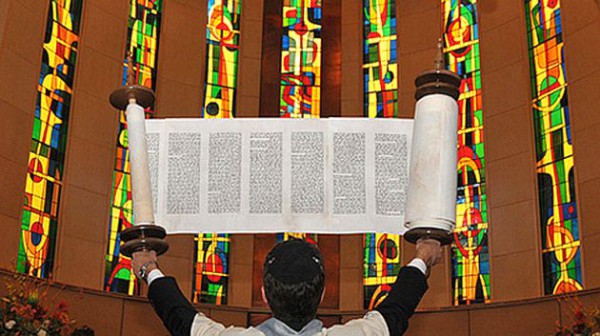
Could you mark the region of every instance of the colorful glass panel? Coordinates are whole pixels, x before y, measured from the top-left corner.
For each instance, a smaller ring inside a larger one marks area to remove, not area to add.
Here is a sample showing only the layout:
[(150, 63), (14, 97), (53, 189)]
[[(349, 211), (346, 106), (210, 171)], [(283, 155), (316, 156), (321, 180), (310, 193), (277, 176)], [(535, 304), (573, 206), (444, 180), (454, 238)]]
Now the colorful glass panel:
[(401, 265), (400, 260), (401, 235), (370, 233), (363, 236), (364, 242), (364, 275), (363, 279), (364, 293), (364, 308), (369, 310), (373, 309), (383, 301), (391, 289), (391, 285), (395, 283)]
[[(283, 35), (280, 102), (280, 118), (320, 118), (320, 113), (321, 46), (321, 21), (322, 15), (321, 0), (283, 0)], [(276, 234), (276, 242), (286, 241), (292, 238), (303, 239), (313, 244), (318, 244), (318, 234), (284, 232)]]
[(230, 239), (228, 234), (200, 234), (195, 239), (196, 263), (193, 281), (194, 285), (193, 292), (193, 303), (209, 303), (218, 305), (227, 303), (227, 293), (229, 274), (229, 251)]
[(483, 132), (483, 117), (481, 83), (477, 0), (442, 0), (444, 32), (444, 52), (447, 69), (458, 74), (462, 80), (460, 88), (458, 126), (458, 166), (457, 215), (454, 236), (456, 247), (452, 248), (452, 273), (453, 301), (455, 305), (488, 302), (490, 301), (490, 283), (488, 241), (488, 226), (484, 145)]
[(284, 233), (278, 233), (277, 236), (276, 241), (279, 242), (286, 241), (293, 238), (298, 239), (302, 239), (312, 244), (317, 244), (318, 242), (318, 235), (316, 234), (300, 233), (293, 233), (288, 232)]
[(80, 22), (82, 11), (82, 0), (50, 0), (49, 6), (40, 75), (37, 88), (38, 92), (33, 124), (32, 139), (28, 160), (28, 173), (26, 178), (25, 197), (21, 221), (21, 233), (17, 263), (17, 271), (41, 278), (52, 278), (58, 221), (59, 203), (64, 173), (64, 161), (66, 149), (68, 124), (72, 97), (79, 38)]
[(531, 77), (532, 107), (536, 144), (536, 168), (538, 179), (539, 209), (542, 238), (542, 252), (544, 279), (544, 290), (547, 295), (575, 291), (583, 289), (581, 266), (580, 238), (575, 189), (573, 148), (567, 90), (567, 84), (561, 14), (561, 0), (525, 0)]
[(210, 118), (229, 118), (234, 116), (236, 96), (240, 31), (241, 0), (208, 0), (208, 21), (206, 33), (207, 48), (206, 77), (203, 110), (203, 117)]
[(397, 45), (396, 18), (396, 9), (395, 0), (364, 0), (363, 17), (363, 62), (364, 84), (364, 115), (370, 117), (398, 117), (398, 84)]
[[(111, 204), (111, 213), (109, 221), (108, 241), (105, 270), (105, 291), (124, 293), (131, 295), (139, 294), (139, 289), (136, 277), (131, 271), (131, 260), (118, 252), (121, 244), (119, 233), (123, 230), (133, 225), (133, 219), (131, 185), (126, 117), (124, 111), (119, 111), (119, 128), (117, 142), (115, 165), (113, 175), (113, 186)], [(131, 0), (128, 26), (127, 51), (124, 63), (122, 84), (126, 85), (129, 66), (127, 57), (131, 52), (134, 79), (135, 83), (149, 88), (154, 89), (156, 84), (158, 46), (160, 30), (162, 6), (162, 0)]]
[(321, 6), (321, 0), (283, 0), (283, 30), (281, 68), (280, 99), (280, 116), (288, 118), (319, 118), (320, 112), (321, 60), (321, 21), (322, 17)]
[[(241, 0), (208, 0), (208, 15), (206, 35), (207, 47), (205, 91), (202, 113), (202, 118), (233, 118), (235, 114), (239, 46), (240, 38)], [(199, 234), (196, 238), (194, 284), (192, 292), (193, 302), (198, 303), (226, 304), (229, 273), (228, 265), (230, 238), (228, 234)]]
[[(364, 100), (364, 115), (371, 118), (386, 117), (398, 117), (398, 85), (396, 10), (396, 0), (363, 0), (363, 46)], [(386, 297), (397, 277), (400, 267), (400, 253), (401, 235), (367, 233), (363, 237), (364, 259), (364, 275), (363, 279), (364, 297), (364, 308), (369, 310), (374, 308)]]

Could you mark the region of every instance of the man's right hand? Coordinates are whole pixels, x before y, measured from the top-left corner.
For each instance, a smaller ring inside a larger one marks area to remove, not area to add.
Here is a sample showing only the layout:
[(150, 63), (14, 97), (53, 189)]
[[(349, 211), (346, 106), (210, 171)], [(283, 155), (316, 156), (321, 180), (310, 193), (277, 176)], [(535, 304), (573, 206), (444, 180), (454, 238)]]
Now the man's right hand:
[(432, 239), (422, 239), (417, 240), (416, 247), (416, 257), (424, 261), (427, 265), (429, 269), (440, 262), (442, 257), (442, 250), (440, 242), (436, 240)]

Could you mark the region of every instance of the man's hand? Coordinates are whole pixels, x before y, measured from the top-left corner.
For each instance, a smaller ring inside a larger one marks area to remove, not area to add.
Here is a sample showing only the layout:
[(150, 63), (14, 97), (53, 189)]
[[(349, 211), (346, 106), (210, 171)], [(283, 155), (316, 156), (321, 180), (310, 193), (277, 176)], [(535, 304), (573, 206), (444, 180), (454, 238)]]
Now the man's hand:
[(429, 270), (433, 266), (440, 262), (442, 255), (442, 249), (439, 241), (432, 239), (426, 239), (422, 238), (417, 241), (416, 246), (416, 257), (424, 261), (427, 265)]
[(146, 280), (149, 273), (153, 270), (158, 268), (156, 252), (154, 251), (141, 251), (133, 253), (132, 258), (132, 266), (134, 274), (139, 278), (141, 278), (140, 269), (145, 266), (144, 278), (141, 280)]

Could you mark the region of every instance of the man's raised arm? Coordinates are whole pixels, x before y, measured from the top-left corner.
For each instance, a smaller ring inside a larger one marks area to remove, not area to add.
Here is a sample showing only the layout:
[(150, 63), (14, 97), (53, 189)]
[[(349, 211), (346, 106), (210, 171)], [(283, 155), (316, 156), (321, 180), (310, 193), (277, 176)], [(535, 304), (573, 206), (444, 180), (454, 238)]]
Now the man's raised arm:
[(417, 252), (416, 258), (411, 261), (408, 265), (400, 269), (396, 282), (392, 285), (392, 289), (386, 298), (376, 309), (384, 318), (391, 336), (402, 335), (408, 327), (408, 320), (413, 315), (416, 308), (427, 290), (427, 275), (430, 268), (441, 260), (442, 250), (439, 242), (431, 239), (422, 239), (418, 241), (416, 246)]
[(165, 277), (158, 268), (156, 254), (153, 250), (148, 252), (137, 252), (133, 254), (132, 263), (133, 270), (137, 276), (148, 282), (149, 287), (148, 294), (148, 298), (154, 309), (163, 322), (163, 323), (172, 335), (183, 336), (189, 336), (191, 333), (191, 328), (197, 313), (195, 309), (181, 291), (173, 277)]

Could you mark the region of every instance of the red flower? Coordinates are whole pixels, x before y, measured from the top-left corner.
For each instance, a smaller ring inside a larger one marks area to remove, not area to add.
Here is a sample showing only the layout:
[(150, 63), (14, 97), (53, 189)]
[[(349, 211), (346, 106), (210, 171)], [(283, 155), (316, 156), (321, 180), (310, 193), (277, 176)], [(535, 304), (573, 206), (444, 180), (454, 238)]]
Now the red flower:
[(58, 309), (61, 310), (67, 310), (67, 302), (66, 302), (63, 300), (61, 300), (58, 305)]

